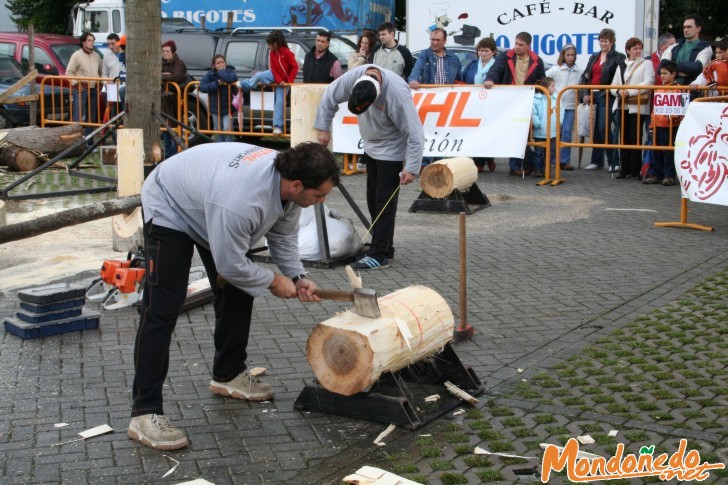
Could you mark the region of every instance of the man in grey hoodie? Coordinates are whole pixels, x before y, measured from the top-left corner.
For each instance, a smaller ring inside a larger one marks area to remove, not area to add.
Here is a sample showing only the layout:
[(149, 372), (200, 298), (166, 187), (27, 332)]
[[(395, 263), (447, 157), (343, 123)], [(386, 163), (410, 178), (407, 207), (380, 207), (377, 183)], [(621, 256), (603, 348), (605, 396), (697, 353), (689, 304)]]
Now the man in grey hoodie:
[(340, 103), (348, 101), (348, 109), (357, 116), (365, 154), (360, 160), (366, 164), (367, 176), (367, 206), (373, 223), (371, 244), (366, 255), (351, 265), (353, 269), (363, 270), (387, 268), (394, 255), (393, 239), (399, 186), (411, 183), (419, 172), (424, 144), (424, 132), (408, 86), (404, 80), (392, 71), (370, 64), (351, 69), (327, 87), (318, 108), (314, 125), (319, 132), (318, 139), (321, 144), (328, 146), (332, 121)]
[[(162, 388), (168, 371), (171, 336), (186, 296), (190, 266), (195, 246), (206, 268), (215, 299), (215, 352), (210, 392), (243, 400), (262, 401), (273, 398), (272, 388), (248, 372), (245, 361), (254, 298), (268, 290), (279, 298), (297, 298), (302, 301), (321, 301), (313, 293), (317, 286), (306, 275), (298, 254), (298, 233), (301, 208), (320, 203), (338, 182), (339, 168), (333, 156), (326, 148), (314, 143), (301, 144), (285, 153), (241, 143), (219, 143), (191, 148), (167, 160), (151, 173), (142, 188), (146, 266), (143, 305), (134, 354), (135, 370), (132, 417), (127, 436), (153, 448), (171, 451), (188, 445), (186, 434), (172, 425), (164, 414)], [(252, 245), (264, 237), (281, 274), (255, 264), (248, 256)]]

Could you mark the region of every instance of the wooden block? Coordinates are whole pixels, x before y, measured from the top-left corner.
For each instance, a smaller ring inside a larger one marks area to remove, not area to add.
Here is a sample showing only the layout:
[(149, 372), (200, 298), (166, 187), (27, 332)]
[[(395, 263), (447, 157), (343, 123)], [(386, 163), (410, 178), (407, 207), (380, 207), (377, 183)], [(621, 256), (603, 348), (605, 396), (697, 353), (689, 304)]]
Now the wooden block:
[(107, 146), (101, 146), (100, 149), (102, 165), (117, 165), (117, 147), (114, 145), (109, 145)]

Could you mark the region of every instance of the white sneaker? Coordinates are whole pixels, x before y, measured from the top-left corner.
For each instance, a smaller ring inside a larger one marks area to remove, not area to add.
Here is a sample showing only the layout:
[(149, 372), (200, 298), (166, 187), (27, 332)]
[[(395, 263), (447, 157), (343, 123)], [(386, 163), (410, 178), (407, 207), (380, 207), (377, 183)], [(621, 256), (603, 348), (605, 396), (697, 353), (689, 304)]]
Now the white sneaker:
[(277, 127), (274, 127), (272, 134), (277, 136), (282, 134), (282, 132), (281, 128)]
[(188, 446), (188, 440), (183, 432), (171, 424), (166, 416), (155, 414), (148, 414), (132, 418), (127, 433), (132, 440), (138, 441), (148, 447), (161, 450), (175, 450)]
[(359, 171), (366, 171), (366, 164), (361, 162), (357, 162), (356, 166), (356, 170)]
[(270, 385), (261, 381), (256, 377), (252, 376), (247, 369), (229, 382), (218, 382), (213, 379), (210, 384), (209, 389), (212, 393), (227, 397), (231, 397), (243, 400), (258, 401), (264, 401), (272, 399), (274, 395), (273, 391)]
[(620, 166), (616, 165), (618, 166), (610, 166), (609, 169), (609, 173), (615, 173), (619, 172), (620, 168)]
[(586, 165), (585, 170), (598, 170), (602, 168), (595, 164), (591, 164), (587, 166)]

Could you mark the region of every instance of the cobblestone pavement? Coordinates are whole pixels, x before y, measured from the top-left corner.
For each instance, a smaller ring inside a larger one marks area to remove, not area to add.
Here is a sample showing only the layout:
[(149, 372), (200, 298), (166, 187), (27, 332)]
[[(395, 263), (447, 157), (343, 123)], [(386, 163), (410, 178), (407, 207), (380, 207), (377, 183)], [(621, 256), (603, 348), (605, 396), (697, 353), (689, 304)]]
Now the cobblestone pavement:
[[(706, 285), (728, 266), (728, 221), (724, 207), (690, 203), (689, 221), (715, 227), (715, 232), (653, 227), (655, 221), (679, 221), (680, 196), (678, 187), (646, 186), (631, 180), (612, 180), (607, 172), (566, 172), (567, 182), (556, 187), (538, 187), (534, 178), (509, 177), (504, 159), (494, 173), (480, 174), (478, 184), (493, 206), (468, 216), (468, 319), (475, 329), (475, 337), (454, 347), (460, 359), (474, 370), (487, 387), (479, 405), (456, 417), (446, 416), (416, 431), (397, 429), (382, 449), (371, 443), (385, 426), (326, 414), (294, 411), (292, 404), (312, 374), (305, 355), (305, 341), (312, 328), (342, 307), (334, 303), (308, 304), (265, 297), (257, 300), (249, 352), (251, 366), (264, 366), (277, 395), (271, 403), (249, 403), (212, 396), (208, 390), (212, 352), (213, 312), (209, 305), (181, 315), (173, 339), (169, 377), (165, 386), (166, 414), (189, 433), (191, 447), (168, 455), (181, 463), (172, 476), (161, 478), (174, 463), (162, 454), (126, 439), (133, 373), (132, 350), (138, 318), (132, 309), (104, 313), (99, 330), (25, 341), (0, 333), (0, 481), (4, 483), (173, 483), (200, 477), (214, 483), (334, 483), (363, 464), (372, 464), (430, 483), (475, 483), (500, 479), (510, 482), (536, 479), (534, 460), (475, 457), (467, 451), (476, 445), (495, 451), (540, 457), (537, 442), (557, 442), (587, 432), (597, 441), (593, 452), (607, 455), (618, 442), (651, 444), (670, 451), (682, 436), (711, 460), (726, 461), (726, 374), (725, 294), (714, 297)], [(458, 216), (406, 212), (419, 192), (411, 185), (402, 189), (397, 220), (396, 256), (390, 269), (363, 274), (365, 284), (384, 294), (414, 283), (434, 287), (458, 313)], [(107, 423), (116, 430), (112, 434), (55, 447), (81, 430)], [(329, 287), (346, 288), (344, 270), (311, 269), (313, 278)], [(344, 185), (363, 206), (365, 176), (343, 177)], [(11, 291), (0, 299), (1, 314), (11, 316), (18, 303)], [(334, 193), (328, 203), (356, 221), (341, 194)], [(85, 272), (73, 280), (89, 281), (93, 275)], [(616, 439), (606, 435), (611, 428), (620, 431)], [(57, 422), (69, 422), (68, 428), (54, 429)], [(713, 284), (725, 288), (724, 274)]]

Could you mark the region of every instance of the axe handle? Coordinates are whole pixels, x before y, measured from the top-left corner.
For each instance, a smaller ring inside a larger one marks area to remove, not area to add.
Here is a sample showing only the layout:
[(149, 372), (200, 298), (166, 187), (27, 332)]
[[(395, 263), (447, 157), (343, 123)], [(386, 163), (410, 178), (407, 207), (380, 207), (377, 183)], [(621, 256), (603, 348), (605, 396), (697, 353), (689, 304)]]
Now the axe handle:
[(325, 299), (337, 301), (353, 301), (353, 292), (349, 291), (330, 290), (318, 288), (314, 291), (314, 295), (320, 298)]

